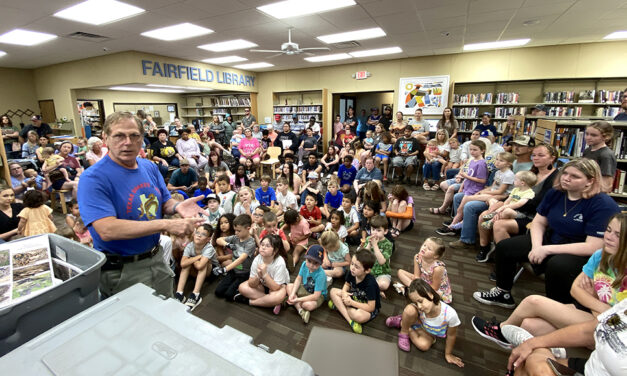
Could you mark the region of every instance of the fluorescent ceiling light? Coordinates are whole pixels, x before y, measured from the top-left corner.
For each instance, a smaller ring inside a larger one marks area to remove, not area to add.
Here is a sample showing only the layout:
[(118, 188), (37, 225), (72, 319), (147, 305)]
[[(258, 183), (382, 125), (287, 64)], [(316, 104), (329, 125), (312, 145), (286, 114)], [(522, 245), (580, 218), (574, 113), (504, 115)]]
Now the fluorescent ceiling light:
[(54, 16), (78, 22), (96, 25), (100, 25), (120, 20), (126, 18), (132, 17), (146, 11), (141, 8), (114, 0), (88, 0), (55, 13)]
[(616, 31), (605, 36), (603, 39), (627, 39), (627, 31)]
[(335, 54), (319, 56), (308, 57), (304, 59), (310, 62), (320, 62), (336, 60), (348, 59), (352, 58), (352, 56), (346, 53), (338, 53), (340, 54)]
[(1, 51), (0, 49), (0, 57), (1, 57), (7, 54), (5, 51)]
[(288, 0), (257, 7), (257, 9), (271, 16), (279, 19), (303, 16), (311, 14), (319, 13), (340, 8), (351, 6), (356, 4), (354, 0), (317, 0), (313, 1), (309, 0)]
[(203, 62), (213, 64), (221, 64), (226, 63), (239, 62), (248, 60), (247, 58), (239, 57), (240, 56), (230, 55), (232, 56), (227, 56), (215, 58), (210, 58), (202, 60)]
[(241, 39), (233, 40), (222, 42), (207, 44), (199, 46), (197, 47), (199, 48), (215, 52), (219, 52), (235, 50), (248, 48), (257, 47), (257, 44)]
[(399, 47), (388, 47), (390, 48), (385, 48), (366, 50), (350, 52), (349, 54), (354, 57), (366, 57), (370, 56), (383, 55), (394, 54), (403, 52), (401, 48)]
[(213, 30), (204, 27), (189, 23), (183, 23), (161, 28), (141, 33), (141, 35), (148, 37), (167, 41), (171, 41), (185, 39), (213, 33)]
[(257, 63), (251, 63), (247, 64), (235, 65), (234, 68), (243, 69), (250, 69), (265, 68), (274, 66), (275, 65), (265, 62), (259, 62)]
[(152, 87), (164, 88), (175, 89), (179, 89), (194, 90), (205, 91), (214, 90), (211, 88), (194, 87), (188, 86), (166, 85), (156, 84), (148, 84), (145, 86)]
[(31, 46), (39, 44), (57, 38), (57, 36), (52, 34), (31, 31), (27, 30), (19, 29), (15, 29), (0, 36), (0, 43), (14, 44), (18, 45)]
[(316, 37), (321, 41), (328, 44), (349, 41), (358, 40), (362, 40), (375, 38), (382, 37), (386, 35), (385, 31), (378, 27), (374, 28), (359, 30), (334, 34), (320, 36)]
[(465, 44), (463, 50), (466, 51), (482, 50), (491, 49), (495, 49), (513, 47), (521, 46), (526, 44), (531, 40), (527, 38), (528, 39), (504, 40), (506, 41), (487, 42), (483, 43)]
[(158, 89), (135, 87), (119, 86), (109, 87), (110, 90), (125, 91), (149, 92), (171, 93), (184, 93), (184, 91), (182, 90), (168, 89)]

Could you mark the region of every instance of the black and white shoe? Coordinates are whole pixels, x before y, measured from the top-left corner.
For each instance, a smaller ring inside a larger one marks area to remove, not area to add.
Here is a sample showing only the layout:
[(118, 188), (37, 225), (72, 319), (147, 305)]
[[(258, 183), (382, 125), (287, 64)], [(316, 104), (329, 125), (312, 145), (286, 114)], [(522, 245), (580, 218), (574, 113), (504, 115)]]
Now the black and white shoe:
[(201, 303), (202, 299), (200, 296), (194, 293), (191, 293), (188, 297), (185, 303), (186, 306), (190, 307), (190, 311), (192, 311)]
[(473, 293), (473, 298), (481, 303), (489, 305), (494, 305), (506, 308), (511, 309), (515, 308), (515, 303), (512, 297), (510, 292), (502, 290), (497, 287), (495, 287), (488, 291), (477, 291)]
[(175, 299), (184, 304), (185, 302), (185, 298), (183, 294), (179, 292), (176, 292), (174, 295), (174, 299)]
[(443, 227), (436, 229), (435, 232), (440, 235), (445, 236), (453, 236), (457, 234), (459, 232), (457, 231), (452, 229), (447, 226), (443, 226)]
[(500, 323), (495, 320), (495, 319), (487, 321), (477, 316), (472, 316), (471, 323), (475, 331), (481, 336), (497, 344), (501, 347), (505, 349), (512, 349), (512, 345), (503, 334), (500, 327)]
[(495, 249), (493, 245), (486, 249), (480, 249), (480, 250), (476, 257), (476, 261), (480, 263), (484, 263), (488, 261), (490, 257), (490, 256), (494, 251)]

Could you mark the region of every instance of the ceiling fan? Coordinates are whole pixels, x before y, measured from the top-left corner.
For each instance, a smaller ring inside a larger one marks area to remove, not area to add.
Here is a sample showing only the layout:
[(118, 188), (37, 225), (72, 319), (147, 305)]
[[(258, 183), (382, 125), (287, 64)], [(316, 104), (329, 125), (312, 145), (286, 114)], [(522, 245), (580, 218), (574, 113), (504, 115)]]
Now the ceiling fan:
[(299, 48), (299, 45), (291, 40), (291, 33), (292, 27), (288, 31), (288, 41), (282, 44), (280, 50), (262, 50), (254, 49), (249, 52), (275, 53), (277, 54), (267, 57), (270, 58), (276, 57), (282, 55), (297, 55), (301, 54), (310, 55), (315, 55), (307, 51), (317, 50), (321, 50), (328, 51), (331, 49), (327, 47), (317, 47), (303, 48)]

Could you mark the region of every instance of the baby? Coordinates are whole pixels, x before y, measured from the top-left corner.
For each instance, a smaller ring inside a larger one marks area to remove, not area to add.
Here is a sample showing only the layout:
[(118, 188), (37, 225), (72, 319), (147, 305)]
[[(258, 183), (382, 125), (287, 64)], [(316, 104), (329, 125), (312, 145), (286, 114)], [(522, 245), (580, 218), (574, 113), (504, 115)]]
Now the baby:
[(501, 219), (510, 219), (525, 218), (525, 214), (516, 210), (527, 203), (529, 200), (534, 198), (535, 194), (532, 188), (537, 183), (537, 178), (535, 174), (530, 171), (520, 171), (515, 174), (514, 187), (507, 199), (503, 203), (493, 198), (489, 202), (490, 206), (488, 209), (489, 213), (481, 217), (486, 221), (481, 224), (482, 228), (489, 230), (492, 229), (494, 222)]
[(28, 169), (24, 171), (24, 176), (30, 180), (27, 181), (27, 185), (38, 190), (45, 190), (46, 188), (44, 185), (45, 181), (43, 177), (37, 174), (37, 172), (33, 169)]
[(66, 169), (62, 166), (62, 162), (64, 162), (64, 158), (58, 154), (54, 154), (54, 149), (51, 147), (45, 147), (42, 151), (42, 157), (44, 158), (44, 162), (42, 167), (42, 171), (44, 174), (48, 174), (52, 171), (57, 170), (61, 171), (66, 181), (70, 181), (68, 173)]

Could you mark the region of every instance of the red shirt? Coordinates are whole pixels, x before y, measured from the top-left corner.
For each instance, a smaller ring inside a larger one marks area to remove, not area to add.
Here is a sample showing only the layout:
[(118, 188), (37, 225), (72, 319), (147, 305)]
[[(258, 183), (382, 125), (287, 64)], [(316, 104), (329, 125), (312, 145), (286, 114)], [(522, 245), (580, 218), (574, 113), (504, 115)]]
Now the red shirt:
[[(283, 240), (287, 240), (287, 237), (284, 232), (280, 229), (279, 228), (278, 233), (279, 237)], [(259, 238), (262, 239), (267, 235), (270, 233), (265, 229), (260, 233), (260, 234)]]
[[(320, 209), (316, 206), (314, 206), (312, 211), (310, 212), (304, 204), (300, 209), (300, 213), (303, 217), (305, 220), (309, 220), (311, 218), (315, 220), (321, 220), (322, 217)], [(312, 227), (311, 223), (309, 227)]]

